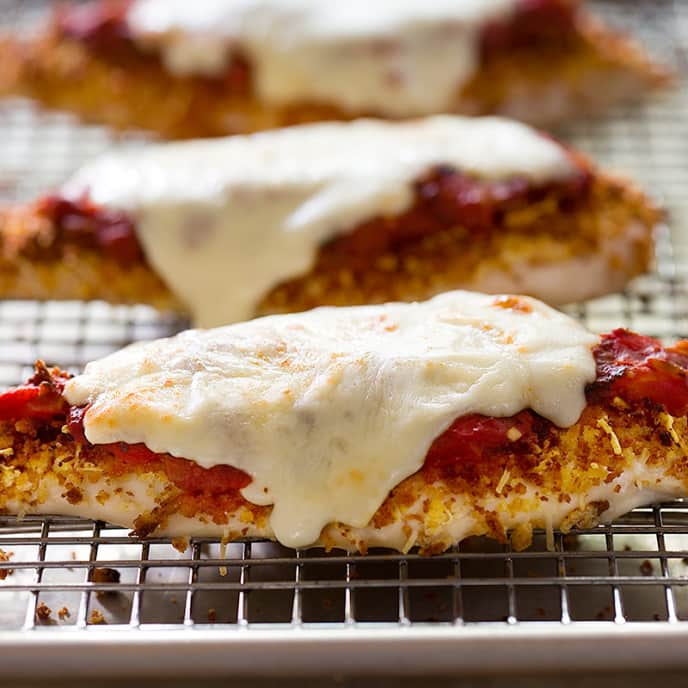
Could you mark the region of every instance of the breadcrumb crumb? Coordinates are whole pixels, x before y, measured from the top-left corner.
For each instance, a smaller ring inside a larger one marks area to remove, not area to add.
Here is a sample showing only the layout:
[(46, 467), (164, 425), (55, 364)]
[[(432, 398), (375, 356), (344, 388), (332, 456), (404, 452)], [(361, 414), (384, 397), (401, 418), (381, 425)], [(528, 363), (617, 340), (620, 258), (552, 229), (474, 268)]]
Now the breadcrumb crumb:
[[(0, 562), (8, 562), (14, 556), (14, 552), (7, 552), (0, 548)], [(0, 580), (5, 580), (9, 576), (13, 574), (13, 569), (5, 568), (0, 569)]]
[[(115, 584), (120, 582), (120, 572), (114, 569), (105, 567), (101, 567), (93, 570), (92, 577), (92, 582), (103, 584)], [(117, 591), (113, 590), (107, 590), (105, 591), (97, 591), (96, 596), (100, 598), (105, 597), (110, 597), (117, 594)]]
[(98, 625), (105, 624), (105, 619), (102, 613), (99, 610), (95, 609), (91, 611), (89, 619), (89, 623), (94, 625)]
[(43, 602), (38, 604), (36, 611), (36, 615), (39, 620), (45, 621), (51, 618), (52, 613), (52, 609)]

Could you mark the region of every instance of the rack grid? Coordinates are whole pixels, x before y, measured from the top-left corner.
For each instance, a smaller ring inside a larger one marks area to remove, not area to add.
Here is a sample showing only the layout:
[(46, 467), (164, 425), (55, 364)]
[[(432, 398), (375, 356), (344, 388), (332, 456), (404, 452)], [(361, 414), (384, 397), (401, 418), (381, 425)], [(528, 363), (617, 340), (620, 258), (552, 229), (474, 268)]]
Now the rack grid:
[[(688, 593), (688, 503), (672, 502), (634, 511), (613, 524), (569, 535), (555, 534), (555, 549), (547, 552), (543, 534), (538, 534), (532, 547), (523, 553), (485, 539), (470, 539), (445, 554), (430, 558), (375, 550), (362, 557), (318, 550), (291, 551), (273, 543), (249, 542), (221, 546), (217, 540), (198, 538), (180, 552), (168, 538), (132, 539), (124, 530), (98, 522), (56, 517), (0, 517), (0, 637), (20, 646), (26, 639), (47, 649), (57, 637), (86, 638), (114, 628), (137, 633), (141, 642), (167, 630), (171, 649), (182, 634), (208, 630), (203, 641), (226, 640), (229, 653), (235, 638), (257, 637), (255, 649), (264, 641), (261, 630), (281, 631), (285, 641), (311, 629), (320, 640), (335, 642), (339, 632), (374, 644), (377, 633), (400, 648), (406, 632), (428, 628), (435, 640), (473, 638), (482, 627), (489, 630), (488, 650), (500, 647), (502, 630), (538, 627), (554, 644), (570, 627), (581, 626), (588, 639), (642, 622), (664, 633), (667, 628), (688, 630)], [(593, 3), (601, 13), (637, 33), (660, 59), (673, 65), (679, 75), (676, 89), (642, 105), (619, 108), (606, 120), (577, 123), (560, 134), (605, 164), (635, 177), (669, 209), (669, 222), (657, 238), (657, 271), (636, 281), (625, 293), (572, 307), (568, 310), (595, 331), (624, 325), (671, 341), (688, 335), (688, 4), (677, 0), (608, 0)], [(113, 307), (102, 303), (0, 302), (0, 385), (15, 384), (25, 377), (37, 357), (77, 371), (85, 362), (135, 340), (163, 336), (183, 328), (184, 322), (144, 307)], [(68, 115), (43, 111), (22, 99), (0, 102), (0, 201), (22, 201), (63, 180), (80, 163), (113, 145), (139, 145), (144, 135), (114, 136), (102, 127), (81, 125)], [(45, 10), (45, 2), (0, 0), (0, 26), (31, 28)], [(430, 659), (416, 656), (416, 667), (426, 666)]]

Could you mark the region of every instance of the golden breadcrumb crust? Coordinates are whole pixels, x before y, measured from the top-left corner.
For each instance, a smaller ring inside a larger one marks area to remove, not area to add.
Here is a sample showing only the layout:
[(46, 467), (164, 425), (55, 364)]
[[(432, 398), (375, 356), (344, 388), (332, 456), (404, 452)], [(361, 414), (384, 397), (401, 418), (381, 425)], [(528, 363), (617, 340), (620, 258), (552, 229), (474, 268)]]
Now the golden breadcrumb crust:
[[(390, 248), (377, 249), (367, 243), (361, 251), (360, 230), (354, 246), (351, 235), (344, 235), (321, 247), (311, 272), (274, 287), (264, 298), (256, 311), (261, 314), (304, 310), (321, 305), (350, 305), (400, 300), (419, 300), (449, 289), (462, 288), (494, 291), (486, 281), (494, 273), (509, 281), (497, 284), (496, 291), (524, 292), (551, 302), (565, 302), (542, 290), (536, 291), (519, 281), (516, 272), (529, 275), (542, 266), (557, 265), (572, 260), (586, 261), (598, 258), (604, 262), (604, 285), (585, 285), (589, 297), (620, 289), (633, 277), (648, 270), (652, 259), (652, 232), (662, 215), (647, 197), (628, 182), (596, 174), (587, 197), (572, 208), (562, 209), (556, 190), (540, 201), (506, 211), (501, 227), (490, 233), (471, 233), (462, 227), (440, 230), (422, 238), (411, 239)], [(115, 303), (145, 303), (163, 309), (183, 311), (183, 306), (144, 261), (124, 265), (93, 250), (58, 240), (55, 227), (32, 206), (18, 206), (0, 210), (0, 298), (65, 299), (100, 299)]]
[[(66, 38), (53, 28), (35, 41), (25, 42), (9, 37), (0, 41), (0, 93), (30, 96), (51, 107), (72, 111), (89, 121), (104, 123), (119, 129), (140, 128), (154, 131), (166, 138), (193, 138), (250, 132), (314, 121), (351, 119), (362, 116), (380, 116), (375, 112), (346, 112), (327, 104), (305, 103), (281, 108), (262, 102), (252, 95), (226, 93), (218, 80), (197, 77), (177, 78), (165, 70), (159, 61), (132, 51), (115, 59), (101, 55), (80, 42)], [(577, 34), (558, 43), (489, 56), (475, 76), (456, 94), (452, 111), (459, 114), (503, 114), (541, 125), (597, 113), (620, 101), (637, 99), (640, 94), (669, 82), (668, 71), (653, 64), (632, 40), (613, 32), (581, 12), (577, 22)]]
[[(402, 542), (389, 536), (401, 550), (419, 546), (424, 553), (440, 552), (466, 536), (485, 535), (505, 542), (510, 533), (513, 545), (520, 550), (530, 545), (533, 528), (560, 528), (564, 533), (576, 527), (592, 527), (632, 491), (643, 490), (677, 496), (688, 495), (688, 427), (686, 417), (673, 417), (651, 402), (629, 405), (617, 397), (612, 402), (590, 402), (577, 423), (566, 430), (553, 426), (542, 436), (514, 452), (503, 449), (475, 462), (458, 461), (449, 476), (438, 469), (425, 467), (392, 490), (367, 527), (358, 529), (332, 523), (323, 530), (320, 543), (327, 547), (340, 546), (365, 551), (369, 544), (385, 542), (385, 533), (402, 532)], [(144, 536), (159, 533), (182, 537), (190, 533), (170, 531), (170, 524), (179, 516), (227, 527), (226, 540), (272, 535), (269, 526), (270, 507), (254, 506), (236, 493), (203, 497), (185, 493), (170, 482), (164, 472), (124, 465), (106, 451), (99, 451), (94, 462), (64, 428), (32, 420), (0, 423), (0, 511), (40, 512), (51, 485), (59, 485), (61, 502), (74, 506), (93, 493), (101, 506), (120, 498), (132, 478), (147, 485), (152, 507), (142, 512), (118, 515), (121, 524), (134, 526), (134, 534)], [(469, 526), (458, 530), (452, 526), (460, 522)]]

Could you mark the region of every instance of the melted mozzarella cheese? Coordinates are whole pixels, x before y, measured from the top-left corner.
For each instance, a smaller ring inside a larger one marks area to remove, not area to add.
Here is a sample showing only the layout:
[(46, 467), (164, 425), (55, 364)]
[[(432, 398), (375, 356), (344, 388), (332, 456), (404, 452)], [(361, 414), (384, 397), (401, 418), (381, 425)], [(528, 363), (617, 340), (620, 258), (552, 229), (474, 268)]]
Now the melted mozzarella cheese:
[(525, 125), (496, 118), (435, 117), (404, 124), (365, 120), (349, 124), (333, 123), (302, 126), (249, 136), (173, 144), (154, 145), (128, 153), (117, 153), (100, 158), (80, 171), (62, 190), (67, 197), (79, 198), (87, 192), (95, 202), (126, 210), (135, 218), (138, 235), (149, 262), (188, 309), (199, 326), (214, 326), (251, 318), (262, 297), (275, 285), (307, 272), (313, 265), (320, 244), (370, 218), (403, 212), (413, 203), (413, 181), (435, 165), (445, 164), (489, 180), (518, 176), (537, 183), (568, 178), (577, 170), (563, 148)]
[(568, 317), (532, 299), (523, 298), (524, 309), (507, 309), (493, 296), (451, 291), (424, 303), (347, 308), (323, 308), (301, 314), (269, 317), (214, 330), (186, 332), (172, 338), (136, 344), (87, 366), (83, 374), (66, 383), (65, 396), (72, 405), (91, 404), (83, 423), (90, 443), (142, 442), (152, 450), (190, 459), (205, 467), (228, 463), (252, 476), (252, 483), (241, 492), (252, 503), (272, 506), (271, 525), (278, 540), (289, 546), (305, 546), (315, 542), (326, 523), (339, 522), (356, 527), (365, 526), (393, 487), (420, 468), (431, 444), (457, 417), (470, 413), (507, 417), (529, 407), (562, 427), (576, 422), (585, 404), (584, 386), (595, 379), (595, 363), (590, 349), (599, 340)]
[(478, 68), (481, 28), (491, 21), (510, 18), (518, 0), (377, 0), (372, 6), (369, 0), (348, 0), (339, 3), (310, 0), (137, 0), (128, 13), (128, 25), (142, 48), (159, 50), (166, 67), (175, 74), (221, 75), (227, 67), (233, 49), (249, 57), (257, 95), (266, 102), (281, 106), (306, 101), (330, 103), (352, 112), (367, 112), (397, 116), (421, 115), (450, 110), (454, 95)]

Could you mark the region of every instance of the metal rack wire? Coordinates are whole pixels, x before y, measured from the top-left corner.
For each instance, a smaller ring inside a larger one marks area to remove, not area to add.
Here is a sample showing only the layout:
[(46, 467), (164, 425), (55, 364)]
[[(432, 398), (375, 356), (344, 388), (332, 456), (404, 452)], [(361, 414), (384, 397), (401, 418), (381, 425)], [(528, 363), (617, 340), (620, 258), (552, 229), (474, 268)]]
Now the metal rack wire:
[[(574, 536), (555, 535), (555, 551), (547, 551), (542, 534), (525, 553), (482, 539), (469, 540), (448, 553), (431, 558), (374, 551), (363, 557), (316, 550), (293, 551), (265, 542), (231, 544), (224, 550), (216, 540), (194, 539), (189, 548), (179, 552), (168, 539), (134, 540), (124, 531), (102, 523), (63, 518), (0, 517), (0, 633), (14, 628), (34, 637), (55, 637), (59, 629), (86, 632), (105, 625), (150, 634), (166, 629), (185, 630), (210, 629), (224, 639), (251, 629), (279, 628), (294, 632), (312, 627), (328, 633), (364, 628), (402, 630), (421, 627), (467, 634), (474, 627), (522, 628), (543, 621), (553, 636), (580, 622), (595, 622), (596, 627), (617, 628), (637, 622), (653, 622), (656, 627), (680, 627), (688, 618), (688, 504), (677, 502), (636, 510), (612, 525), (579, 532)], [(602, 162), (634, 176), (669, 207), (670, 223), (658, 240), (657, 272), (637, 280), (627, 292), (570, 308), (595, 331), (623, 325), (670, 340), (688, 336), (688, 89), (683, 78), (675, 91), (644, 105), (620, 109), (604, 122), (582, 122), (563, 131), (564, 136)], [(0, 385), (19, 382), (37, 356), (77, 369), (87, 361), (133, 340), (165, 335), (182, 327), (181, 322), (143, 307), (123, 308), (103, 304), (0, 302)], [(113, 139), (104, 128), (80, 125), (67, 115), (42, 112), (24, 100), (0, 103), (0, 200), (23, 200), (58, 182), (84, 160), (113, 144)], [(608, 0), (595, 4), (617, 22), (625, 23), (685, 77), (688, 57), (688, 3), (669, 0), (626, 2)], [(0, 0), (0, 19), (13, 25), (31, 25), (44, 3)]]
[[(557, 535), (554, 551), (547, 551), (540, 537), (531, 549), (521, 552), (480, 539), (469, 540), (451, 551), (432, 558), (376, 551), (361, 557), (317, 550), (291, 551), (269, 542), (230, 544), (223, 553), (216, 540), (197, 538), (181, 553), (166, 539), (131, 540), (123, 530), (95, 522), (63, 518), (26, 517), (21, 523), (9, 516), (0, 519), (0, 545), (11, 557), (2, 567), (13, 572), (2, 583), (1, 625), (27, 629), (107, 623), (139, 628), (152, 624), (221, 624), (346, 625), (366, 623), (405, 625), (420, 623), (453, 625), (497, 621), (512, 625), (527, 621), (556, 621), (563, 624), (595, 620), (621, 624), (631, 621), (662, 621), (672, 623), (688, 618), (688, 505), (674, 503), (638, 510), (614, 524), (576, 533), (576, 537)], [(116, 580), (102, 573), (117, 570)]]

